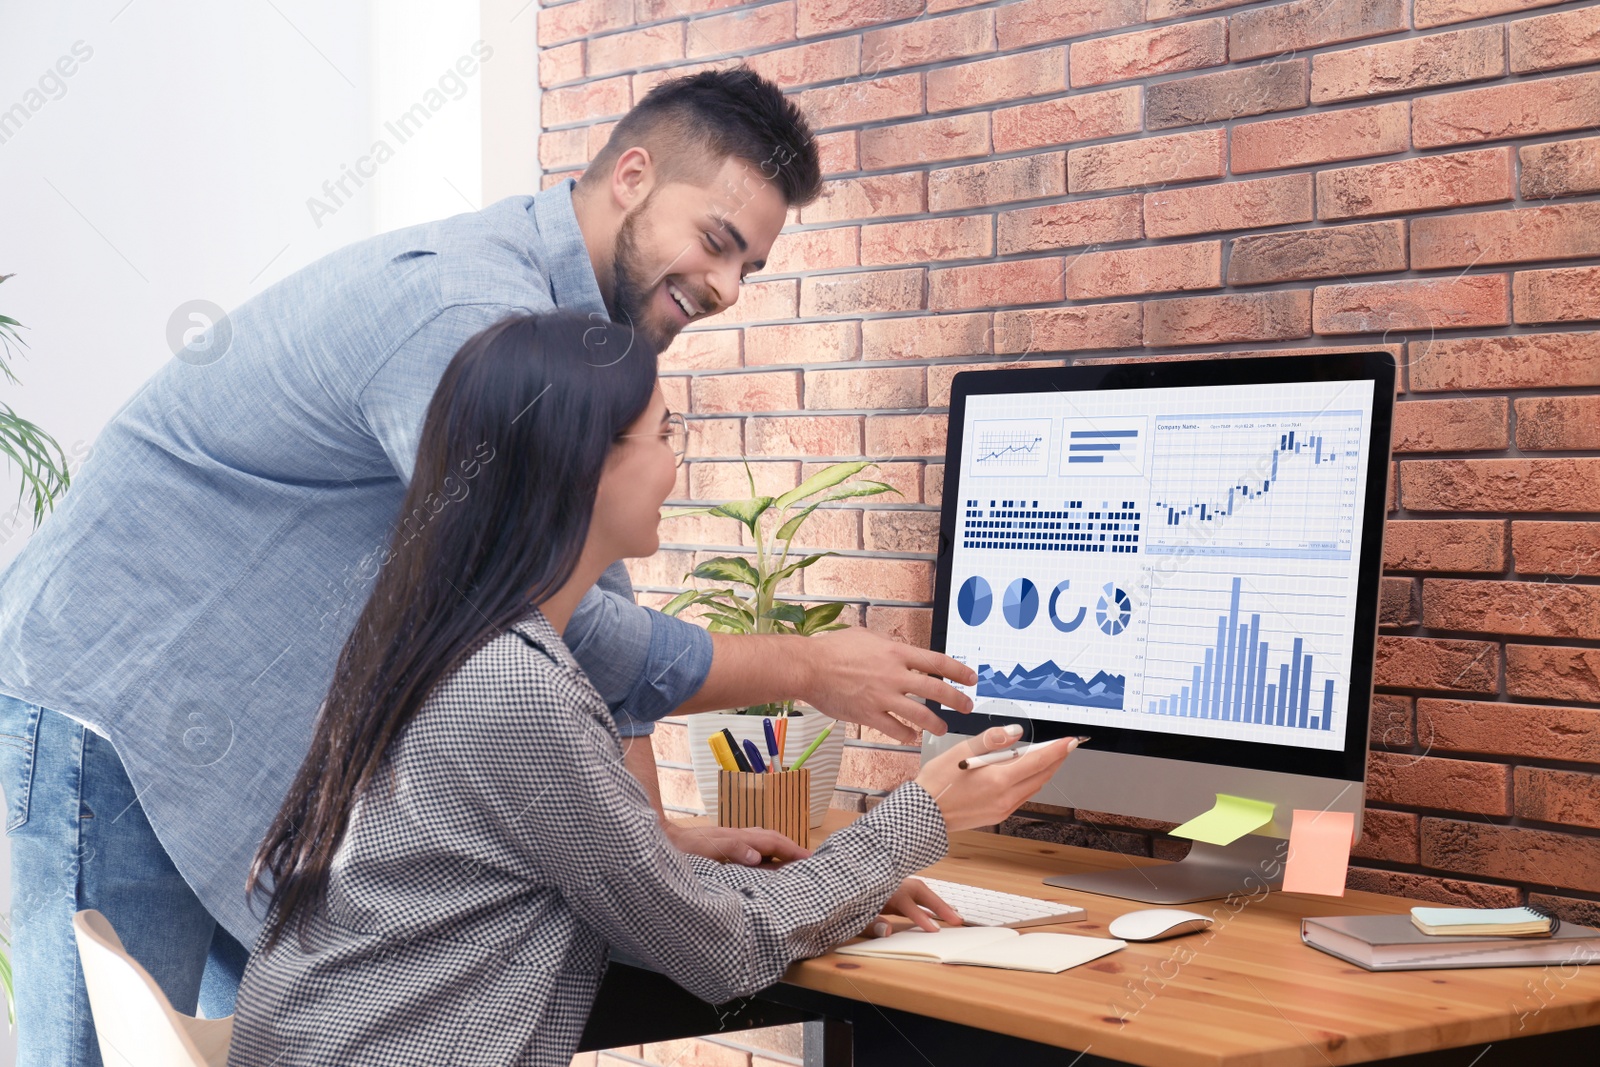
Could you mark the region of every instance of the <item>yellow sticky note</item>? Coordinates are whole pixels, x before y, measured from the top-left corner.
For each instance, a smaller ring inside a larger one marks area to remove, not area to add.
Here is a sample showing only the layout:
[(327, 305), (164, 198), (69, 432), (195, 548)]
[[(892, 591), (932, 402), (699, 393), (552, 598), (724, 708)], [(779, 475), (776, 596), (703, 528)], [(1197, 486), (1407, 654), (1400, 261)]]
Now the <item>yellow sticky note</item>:
[(1295, 809), (1282, 891), (1343, 896), (1347, 871), (1354, 833), (1354, 814), (1349, 812), (1304, 810)]
[(1173, 829), (1170, 834), (1218, 845), (1226, 845), (1271, 821), (1275, 808), (1274, 804), (1219, 793), (1213, 808)]

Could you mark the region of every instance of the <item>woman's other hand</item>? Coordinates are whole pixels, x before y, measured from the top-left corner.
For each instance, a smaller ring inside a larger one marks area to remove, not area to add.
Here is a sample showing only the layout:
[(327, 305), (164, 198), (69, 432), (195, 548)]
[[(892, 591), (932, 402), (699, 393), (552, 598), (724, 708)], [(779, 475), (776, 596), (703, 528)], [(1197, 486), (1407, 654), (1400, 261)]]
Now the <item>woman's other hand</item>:
[(1021, 737), (1021, 726), (992, 727), (930, 760), (915, 780), (938, 804), (950, 832), (998, 824), (1042, 788), (1077, 744), (1076, 738), (1064, 738), (1036, 745), (1019, 757), (1002, 763), (962, 771), (957, 765), (963, 759), (1007, 748)]

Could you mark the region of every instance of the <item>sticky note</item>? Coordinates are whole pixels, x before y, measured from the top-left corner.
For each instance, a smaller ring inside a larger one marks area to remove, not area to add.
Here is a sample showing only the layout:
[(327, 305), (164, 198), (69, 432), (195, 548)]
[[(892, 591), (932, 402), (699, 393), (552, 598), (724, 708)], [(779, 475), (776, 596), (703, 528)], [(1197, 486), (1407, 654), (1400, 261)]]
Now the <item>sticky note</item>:
[(1349, 812), (1304, 810), (1296, 809), (1294, 813), (1282, 891), (1344, 896), (1346, 876), (1354, 833), (1354, 814)]
[(1226, 845), (1271, 821), (1275, 808), (1274, 804), (1219, 793), (1213, 808), (1173, 829), (1170, 834), (1218, 845)]

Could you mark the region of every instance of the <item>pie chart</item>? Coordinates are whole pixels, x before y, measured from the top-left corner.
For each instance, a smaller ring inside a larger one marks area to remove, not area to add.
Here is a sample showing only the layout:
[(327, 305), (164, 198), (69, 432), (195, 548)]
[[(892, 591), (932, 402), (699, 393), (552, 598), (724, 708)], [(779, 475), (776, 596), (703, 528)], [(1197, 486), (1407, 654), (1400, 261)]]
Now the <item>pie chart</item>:
[(1014, 581), (1006, 588), (1003, 604), (1003, 610), (1006, 621), (1015, 629), (1023, 629), (1030, 625), (1036, 617), (1039, 606), (1039, 596), (1036, 586), (1028, 579), (1022, 578)]
[(1100, 629), (1108, 635), (1118, 635), (1128, 627), (1131, 619), (1131, 599), (1126, 592), (1116, 587), (1114, 583), (1106, 583), (1096, 606), (1096, 622)]
[(978, 626), (986, 620), (992, 608), (992, 591), (986, 580), (979, 576), (971, 576), (963, 583), (958, 591), (957, 604), (958, 615), (967, 626)]

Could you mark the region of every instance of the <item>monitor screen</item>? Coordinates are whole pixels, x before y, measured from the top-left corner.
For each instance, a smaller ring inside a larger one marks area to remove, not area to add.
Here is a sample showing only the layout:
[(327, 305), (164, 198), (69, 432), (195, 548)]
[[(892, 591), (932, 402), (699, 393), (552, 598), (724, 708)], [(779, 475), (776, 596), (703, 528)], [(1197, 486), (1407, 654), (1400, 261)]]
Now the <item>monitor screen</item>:
[(1383, 496), (1393, 384), (1304, 357), (1127, 367), (987, 372), (957, 377), (947, 462), (936, 625), (945, 652), (976, 670), (975, 704), (1062, 728), (1036, 731), (1041, 738), (1071, 732), (1118, 740), (1121, 749), (1281, 769), (1342, 766), (1348, 740), (1365, 750)]

